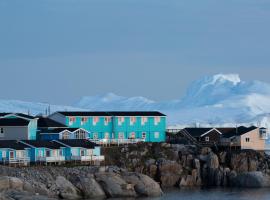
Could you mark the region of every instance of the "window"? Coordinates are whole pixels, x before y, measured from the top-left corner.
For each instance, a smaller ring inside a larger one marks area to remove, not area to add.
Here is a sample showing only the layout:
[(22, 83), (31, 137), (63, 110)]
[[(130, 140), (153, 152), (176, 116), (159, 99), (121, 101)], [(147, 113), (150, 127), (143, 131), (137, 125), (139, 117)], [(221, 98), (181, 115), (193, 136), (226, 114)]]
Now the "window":
[(63, 150), (61, 148), (59, 151), (59, 156), (63, 156)]
[(123, 126), (121, 125), (125, 122), (125, 118), (123, 117), (118, 117), (118, 126)]
[(105, 134), (105, 138), (104, 136), (105, 139), (109, 139), (109, 133), (107, 131)]
[(104, 119), (104, 123), (106, 126), (111, 122), (111, 118), (109, 117), (105, 117)]
[(42, 150), (38, 150), (38, 156), (41, 157), (43, 156), (43, 154)]
[(10, 158), (13, 159), (15, 155), (14, 152), (15, 151), (10, 151)]
[(83, 150), (81, 150), (81, 156), (85, 156), (85, 151)]
[(208, 142), (209, 142), (209, 137), (205, 137), (205, 141)]
[(160, 117), (154, 117), (154, 124), (157, 125), (160, 123), (161, 119)]
[(98, 139), (98, 133), (94, 133), (93, 135), (93, 139)]
[(123, 132), (119, 132), (118, 137), (120, 139), (124, 139), (124, 133)]
[(75, 139), (85, 139), (86, 138), (86, 134), (85, 131), (84, 131), (80, 129), (79, 130), (75, 132), (74, 137), (75, 135)]
[(77, 149), (72, 148), (74, 149), (71, 150), (71, 155), (73, 156), (77, 156), (78, 154), (78, 153)]
[(68, 131), (64, 131), (66, 132), (62, 133), (62, 139), (69, 139), (70, 133)]
[(4, 137), (4, 128), (0, 128), (0, 137)]
[(93, 118), (93, 125), (96, 126), (96, 125), (99, 121), (99, 116), (98, 118), (97, 116)]
[(50, 157), (51, 156), (50, 151), (51, 150), (46, 150), (46, 157)]
[(87, 123), (88, 119), (87, 117), (82, 117), (81, 121), (81, 125), (83, 125)]
[(6, 158), (6, 151), (2, 151), (2, 157), (5, 158)]
[(157, 139), (159, 138), (159, 132), (155, 132), (154, 136), (156, 140)]
[(75, 117), (69, 117), (69, 125), (73, 125), (75, 123), (76, 119)]
[(141, 120), (141, 125), (145, 125), (147, 123), (148, 119), (147, 117), (142, 117)]
[(134, 125), (136, 122), (136, 117), (130, 117), (130, 125)]
[(246, 138), (246, 142), (250, 142), (250, 138)]
[(146, 139), (146, 133), (144, 131), (142, 134), (142, 139)]
[(129, 136), (130, 139), (135, 139), (136, 137), (136, 136), (135, 132), (131, 132)]

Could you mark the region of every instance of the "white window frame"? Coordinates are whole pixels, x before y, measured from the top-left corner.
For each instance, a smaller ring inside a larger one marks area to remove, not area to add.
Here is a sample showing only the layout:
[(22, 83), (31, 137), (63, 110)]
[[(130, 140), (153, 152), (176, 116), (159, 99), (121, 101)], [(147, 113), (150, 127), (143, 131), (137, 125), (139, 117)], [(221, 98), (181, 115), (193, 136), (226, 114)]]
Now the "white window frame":
[(76, 121), (76, 117), (69, 117), (69, 125), (73, 125)]
[(83, 125), (87, 123), (88, 119), (88, 117), (82, 117), (81, 120), (81, 125)]
[(124, 139), (124, 132), (119, 132), (118, 135), (118, 139), (121, 139), (119, 140)]
[(147, 133), (146, 132), (142, 132), (142, 139), (146, 139), (146, 137)]
[(100, 134), (96, 133), (93, 133), (93, 139), (99, 139), (98, 135)]
[(125, 121), (125, 117), (121, 116), (122, 117), (118, 117), (118, 126), (122, 126), (122, 125)]
[(160, 137), (160, 132), (155, 132), (154, 134), (154, 138), (157, 139)]
[(137, 119), (135, 118), (137, 117), (133, 116), (131, 117), (130, 118), (130, 124), (132, 127), (135, 123), (136, 124)]
[(111, 117), (106, 116), (105, 118), (104, 116), (104, 125), (107, 126), (108, 126), (111, 121)]
[(130, 132), (129, 137), (131, 139), (136, 139), (136, 133), (134, 132)]
[(8, 151), (4, 150), (2, 152), (2, 157), (5, 158), (7, 157), (7, 152)]
[(148, 121), (148, 117), (141, 117), (141, 125), (144, 126)]
[(93, 126), (96, 126), (99, 122), (100, 118), (98, 116), (94, 116), (93, 119)]
[(157, 126), (161, 121), (161, 117), (157, 116), (155, 117), (154, 118), (154, 124)]
[(206, 136), (205, 138), (205, 142), (209, 142), (210, 140), (209, 136)]
[(104, 139), (110, 139), (110, 134), (107, 132), (105, 132), (104, 135)]

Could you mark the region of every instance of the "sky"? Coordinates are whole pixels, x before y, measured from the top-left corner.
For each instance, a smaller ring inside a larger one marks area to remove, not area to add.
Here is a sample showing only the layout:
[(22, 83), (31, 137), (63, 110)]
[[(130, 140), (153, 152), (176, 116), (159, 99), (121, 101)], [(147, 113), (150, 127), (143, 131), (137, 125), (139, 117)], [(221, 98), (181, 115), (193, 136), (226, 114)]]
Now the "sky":
[(111, 92), (124, 96), (144, 96), (151, 99), (160, 101), (172, 99), (178, 99), (183, 96), (189, 84), (193, 81), (203, 76), (219, 73), (238, 73), (243, 80), (258, 80), (269, 82), (270, 66), (270, 0), (206, 0), (202, 1), (162, 0), (18, 0), (0, 0), (0, 7), (0, 99), (13, 99), (60, 104), (73, 104), (83, 96), (91, 96)]

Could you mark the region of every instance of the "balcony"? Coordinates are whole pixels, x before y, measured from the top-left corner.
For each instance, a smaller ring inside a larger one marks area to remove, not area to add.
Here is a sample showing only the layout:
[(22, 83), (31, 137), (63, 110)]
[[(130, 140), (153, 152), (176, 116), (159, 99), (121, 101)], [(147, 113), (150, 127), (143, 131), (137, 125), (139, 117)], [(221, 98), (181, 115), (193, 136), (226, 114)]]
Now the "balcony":
[(104, 161), (105, 160), (105, 156), (92, 156), (92, 160), (95, 161)]
[(104, 145), (108, 145), (112, 144), (116, 145), (123, 144), (134, 144), (142, 142), (145, 142), (145, 139), (88, 139), (88, 140), (97, 144)]
[(30, 163), (30, 157), (20, 157), (16, 158), (3, 158), (3, 163), (6, 164), (22, 164), (26, 165)]
[(61, 162), (65, 161), (65, 157), (63, 156), (53, 156), (51, 157), (37, 157), (37, 161), (40, 162), (47, 162), (45, 163), (54, 162)]

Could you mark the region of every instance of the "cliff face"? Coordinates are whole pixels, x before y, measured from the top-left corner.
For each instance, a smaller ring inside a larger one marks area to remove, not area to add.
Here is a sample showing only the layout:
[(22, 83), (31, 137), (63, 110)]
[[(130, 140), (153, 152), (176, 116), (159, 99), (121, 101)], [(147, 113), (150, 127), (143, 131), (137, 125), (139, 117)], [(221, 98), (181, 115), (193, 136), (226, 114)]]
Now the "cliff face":
[(131, 145), (123, 147), (113, 147), (104, 149), (107, 165), (116, 165), (122, 168), (126, 168), (130, 171), (140, 172), (148, 175), (160, 183), (163, 188), (175, 186), (180, 187), (209, 186), (221, 186), (230, 187), (234, 186), (245, 187), (266, 187), (270, 186), (269, 176), (270, 172), (269, 166), (270, 162), (270, 158), (263, 153), (256, 152), (251, 150), (241, 151), (213, 151), (209, 148), (203, 148), (201, 149), (194, 146), (188, 146), (173, 144), (143, 144)]

